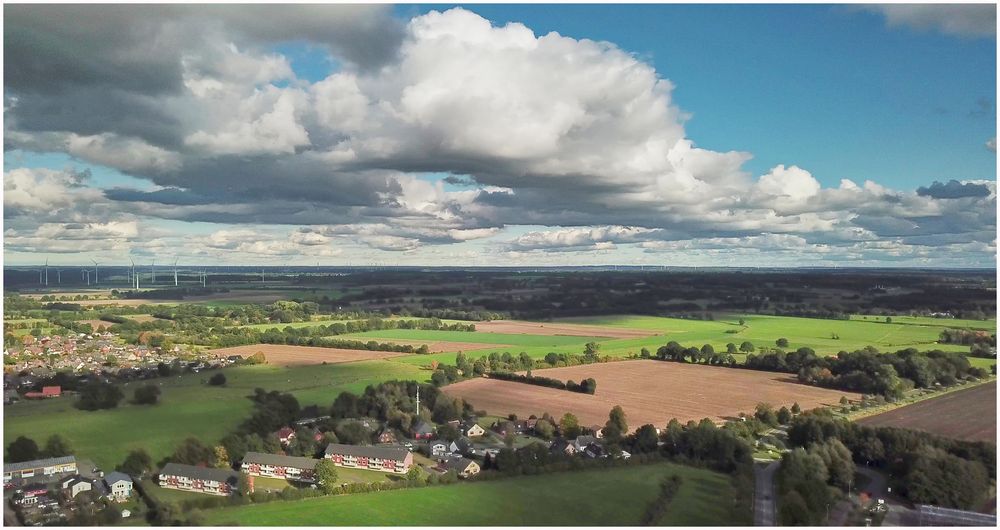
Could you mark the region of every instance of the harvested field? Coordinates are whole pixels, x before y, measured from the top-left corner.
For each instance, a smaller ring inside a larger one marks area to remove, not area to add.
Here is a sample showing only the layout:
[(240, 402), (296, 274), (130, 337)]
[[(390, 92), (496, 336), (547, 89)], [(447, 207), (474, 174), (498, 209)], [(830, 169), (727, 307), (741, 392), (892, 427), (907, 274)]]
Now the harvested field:
[(175, 304), (181, 302), (178, 300), (163, 300), (141, 299), (93, 299), (89, 300), (72, 301), (68, 302), (78, 304), (84, 307), (89, 307), (115, 305), (126, 307), (134, 307), (151, 304)]
[(263, 352), (268, 363), (273, 365), (290, 366), (309, 365), (327, 363), (338, 363), (387, 358), (411, 354), (399, 352), (376, 351), (300, 346), (265, 344), (257, 344), (209, 350), (211, 354), (221, 357), (236, 355), (247, 357), (258, 352)]
[(918, 430), (962, 440), (995, 442), (997, 434), (997, 382), (992, 382), (969, 389), (953, 392), (876, 415), (861, 419), (857, 423), (870, 426), (890, 426)]
[(162, 320), (158, 318), (151, 315), (122, 315), (123, 317), (133, 321), (141, 323)]
[(594, 325), (554, 323), (549, 322), (545, 323), (509, 320), (479, 322), (475, 324), (477, 332), (513, 334), (523, 334), (557, 336), (561, 335), (568, 336), (603, 337), (619, 339), (639, 338), (657, 335), (658, 331)]
[(438, 353), (480, 350), (487, 349), (496, 349), (496, 350), (513, 348), (513, 346), (508, 344), (479, 343), (469, 342), (443, 341), (432, 341), (406, 340), (390, 338), (370, 337), (365, 336), (364, 340), (373, 340), (382, 343), (389, 343), (399, 345), (409, 345), (417, 348), (426, 344), (430, 353)]
[(589, 395), (514, 382), (478, 378), (443, 387), (447, 394), (467, 400), (477, 410), (486, 410), (488, 414), (504, 416), (512, 412), (522, 417), (547, 412), (558, 418), (566, 412), (574, 413), (583, 425), (603, 425), (607, 420), (610, 409), (619, 404), (625, 410), (629, 426), (633, 429), (646, 423), (662, 427), (673, 417), (683, 422), (707, 417), (717, 421), (737, 416), (739, 412), (751, 412), (758, 403), (765, 402), (777, 407), (798, 402), (803, 409), (835, 404), (845, 395), (850, 399), (860, 399), (859, 394), (799, 384), (788, 374), (660, 361), (642, 360), (583, 365), (533, 371), (534, 375), (564, 380), (579, 380), (590, 377), (597, 381), (596, 394)]
[(75, 321), (81, 324), (91, 324), (92, 329), (96, 330), (100, 327), (109, 328), (116, 323), (97, 319), (92, 320), (81, 320)]

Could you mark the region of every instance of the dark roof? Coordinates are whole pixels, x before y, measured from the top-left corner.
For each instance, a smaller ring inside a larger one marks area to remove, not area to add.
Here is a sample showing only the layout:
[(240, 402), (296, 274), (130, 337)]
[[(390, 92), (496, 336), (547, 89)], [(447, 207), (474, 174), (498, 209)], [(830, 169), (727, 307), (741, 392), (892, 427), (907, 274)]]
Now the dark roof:
[(469, 438), (463, 436), (454, 441), (454, 443), (459, 450), (463, 452), (467, 451), (467, 450), (471, 449), (473, 444)]
[(183, 464), (173, 463), (168, 463), (160, 470), (160, 475), (167, 475), (188, 477), (192, 479), (221, 482), (227, 482), (234, 485), (238, 482), (239, 473), (230, 469), (222, 469), (201, 467)]
[(41, 468), (58, 465), (62, 465), (76, 462), (75, 456), (63, 456), (65, 457), (48, 458), (16, 463), (4, 463), (4, 473), (6, 473)]
[(127, 474), (116, 471), (115, 472), (111, 472), (104, 476), (104, 480), (109, 486), (115, 483), (120, 481), (133, 482), (130, 476), (127, 475)]
[(434, 433), (434, 428), (425, 422), (421, 420), (413, 427), (413, 431), (419, 433)]
[(553, 441), (550, 447), (550, 451), (557, 452), (565, 452), (566, 448), (571, 446), (572, 444), (568, 441), (564, 439), (558, 439)]
[(402, 447), (394, 446), (363, 446), (339, 444), (330, 443), (327, 447), (325, 453), (328, 456), (335, 454), (343, 454), (370, 458), (389, 459), (401, 461), (405, 459), (409, 451)]
[(467, 458), (461, 458), (457, 459), (450, 459), (443, 462), (445, 468), (452, 470), (452, 469), (461, 472), (465, 470), (473, 461)]
[(311, 458), (305, 457), (288, 456), (254, 452), (247, 452), (243, 460), (244, 463), (252, 463), (275, 466), (290, 467), (301, 469), (314, 469), (319, 460)]

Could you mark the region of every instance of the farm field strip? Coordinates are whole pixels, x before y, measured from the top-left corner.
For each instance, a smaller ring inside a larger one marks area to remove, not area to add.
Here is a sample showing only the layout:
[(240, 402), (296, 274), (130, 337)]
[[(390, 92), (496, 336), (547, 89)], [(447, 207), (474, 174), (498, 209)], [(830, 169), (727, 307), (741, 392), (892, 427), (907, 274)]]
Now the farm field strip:
[[(287, 327), (296, 328), (309, 328), (323, 326), (328, 326), (332, 324), (354, 322), (364, 322), (368, 320), (359, 318), (351, 319), (324, 319), (322, 318), (317, 320), (287, 323), (274, 323), (252, 324), (233, 326), (240, 329), (252, 329), (262, 331), (273, 329), (283, 330)], [(382, 320), (396, 321), (401, 320), (422, 320), (422, 318), (416, 317), (395, 317), (383, 318)], [(443, 323), (449, 324), (458, 323), (474, 323), (471, 321), (466, 321), (443, 319), (439, 319)]]
[[(892, 324), (898, 324), (920, 326), (928, 326), (942, 328), (960, 328), (991, 331), (996, 332), (997, 328), (997, 323), (996, 319), (977, 320), (967, 319), (957, 319), (926, 317), (896, 316), (891, 316)], [(882, 316), (851, 314), (850, 319), (857, 321), (863, 321), (878, 323), (884, 323), (886, 317)]]
[(598, 342), (604, 340), (600, 337), (588, 336), (565, 336), (510, 334), (482, 332), (396, 329), (390, 330), (379, 330), (335, 336), (342, 338), (365, 340), (375, 337), (380, 337), (387, 340), (404, 340), (441, 342), (439, 341), (478, 343), (488, 346), (492, 344), (508, 344), (512, 347), (555, 347), (571, 345), (579, 345), (582, 353), (582, 345), (588, 342)]
[(359, 495), (345, 495), (217, 509), (204, 512), (209, 525), (230, 524), (276, 526), (336, 525), (351, 526), (397, 525), (430, 526), (505, 526), (512, 525), (553, 526), (635, 525), (658, 491), (660, 482), (672, 474), (680, 475), (684, 480), (660, 525), (731, 525), (750, 524), (749, 513), (734, 514), (726, 504), (718, 502), (719, 498), (731, 498), (735, 495), (728, 477), (711, 471), (665, 463), (612, 469), (550, 474), (443, 486), (408, 489)]
[(247, 357), (261, 351), (269, 364), (285, 366), (308, 365), (327, 363), (340, 363), (397, 357), (410, 354), (401, 352), (315, 347), (272, 344), (255, 344), (208, 350), (206, 352), (219, 357), (226, 357), (232, 355), (239, 355)]
[(522, 334), (550, 336), (600, 337), (605, 338), (633, 338), (644, 337), (657, 334), (656, 332), (646, 329), (632, 329), (624, 327), (618, 327), (572, 324), (557, 322), (534, 322), (510, 320), (495, 320), (497, 321), (476, 322), (476, 332), (511, 334)]
[[(607, 341), (602, 342), (602, 353), (616, 355), (635, 353), (644, 346), (652, 351), (672, 340), (687, 346), (711, 345), (718, 351), (724, 351), (727, 343), (739, 344), (748, 340), (756, 346), (774, 346), (776, 338), (789, 339), (789, 349), (809, 346), (819, 353), (834, 354), (843, 350), (853, 350), (872, 345), (884, 351), (897, 350), (912, 347), (922, 350), (936, 349), (967, 352), (967, 346), (936, 343), (944, 326), (937, 327), (855, 320), (834, 320), (758, 315), (718, 315), (717, 320), (707, 321), (645, 316), (620, 316), (561, 319), (568, 322), (658, 330), (663, 335), (642, 339)], [(739, 318), (745, 319), (746, 326), (738, 326)]]
[(720, 420), (737, 416), (738, 412), (751, 412), (758, 403), (765, 402), (778, 407), (798, 402), (803, 409), (837, 403), (843, 395), (856, 400), (860, 394), (799, 384), (788, 374), (660, 361), (636, 360), (582, 365), (533, 371), (535, 375), (557, 379), (578, 381), (592, 376), (597, 382), (597, 392), (591, 395), (486, 378), (475, 378), (444, 387), (444, 391), (450, 395), (463, 398), (475, 408), (496, 415), (516, 414), (520, 417), (548, 412), (556, 418), (567, 412), (575, 413), (583, 425), (604, 425), (611, 408), (619, 404), (625, 411), (631, 429), (648, 423), (662, 428), (673, 417), (683, 422), (705, 418)]
[(997, 384), (995, 381), (966, 389), (952, 392), (857, 420), (862, 425), (899, 427), (924, 431), (940, 435), (964, 440), (981, 441), (995, 441), (997, 434)]
[(399, 345), (409, 345), (415, 348), (426, 345), (430, 353), (453, 353), (461, 351), (465, 352), (481, 350), (496, 351), (510, 351), (513, 346), (508, 344), (501, 344), (470, 342), (440, 341), (414, 340), (406, 340), (393, 338), (377, 337), (368, 337), (367, 340), (373, 340), (382, 343), (389, 343)]

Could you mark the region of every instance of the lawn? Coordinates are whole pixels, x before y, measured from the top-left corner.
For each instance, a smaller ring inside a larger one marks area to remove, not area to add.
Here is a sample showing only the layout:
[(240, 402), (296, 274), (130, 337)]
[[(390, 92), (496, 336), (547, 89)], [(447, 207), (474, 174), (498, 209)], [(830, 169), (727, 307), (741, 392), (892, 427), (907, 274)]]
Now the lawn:
[[(156, 461), (168, 455), (186, 437), (194, 436), (206, 443), (215, 443), (248, 415), (252, 403), (246, 398), (256, 387), (292, 392), (302, 405), (315, 404), (327, 407), (341, 391), (362, 392), (366, 386), (390, 379), (427, 380), (429, 373), (407, 364), (377, 360), (352, 363), (285, 368), (266, 365), (229, 368), (225, 370), (228, 384), (224, 387), (210, 387), (203, 383), (209, 376), (203, 373), (150, 381), (161, 386), (161, 404), (154, 406), (139, 406), (123, 403), (117, 409), (87, 412), (73, 408), (74, 397), (66, 397), (42, 401), (24, 402), (4, 407), (4, 445), (20, 435), (30, 436), (41, 445), (50, 434), (59, 433), (68, 439), (79, 457), (91, 459), (104, 469), (110, 469), (122, 461), (129, 450), (144, 447)], [(127, 398), (131, 397), (137, 382), (122, 386)]]
[(745, 525), (750, 523), (750, 513), (735, 513), (729, 503), (734, 497), (728, 476), (705, 470), (664, 463), (644, 466), (532, 476), (483, 482), (365, 494), (346, 495), (219, 509), (205, 512), (208, 524), (228, 524), (276, 526), (307, 525), (374, 526), (402, 525), (409, 526), (600, 526), (637, 524), (649, 503), (655, 498), (661, 480), (676, 473), (685, 480), (660, 525)]

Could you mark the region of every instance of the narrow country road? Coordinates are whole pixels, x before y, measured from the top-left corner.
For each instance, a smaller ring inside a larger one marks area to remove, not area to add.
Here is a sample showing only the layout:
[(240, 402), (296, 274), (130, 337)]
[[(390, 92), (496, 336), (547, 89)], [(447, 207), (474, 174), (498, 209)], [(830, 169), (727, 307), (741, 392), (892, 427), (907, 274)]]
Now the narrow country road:
[(774, 481), (774, 475), (781, 463), (776, 461), (767, 464), (759, 463), (754, 464), (755, 484), (754, 509), (754, 526), (774, 526), (777, 524), (776, 519)]

